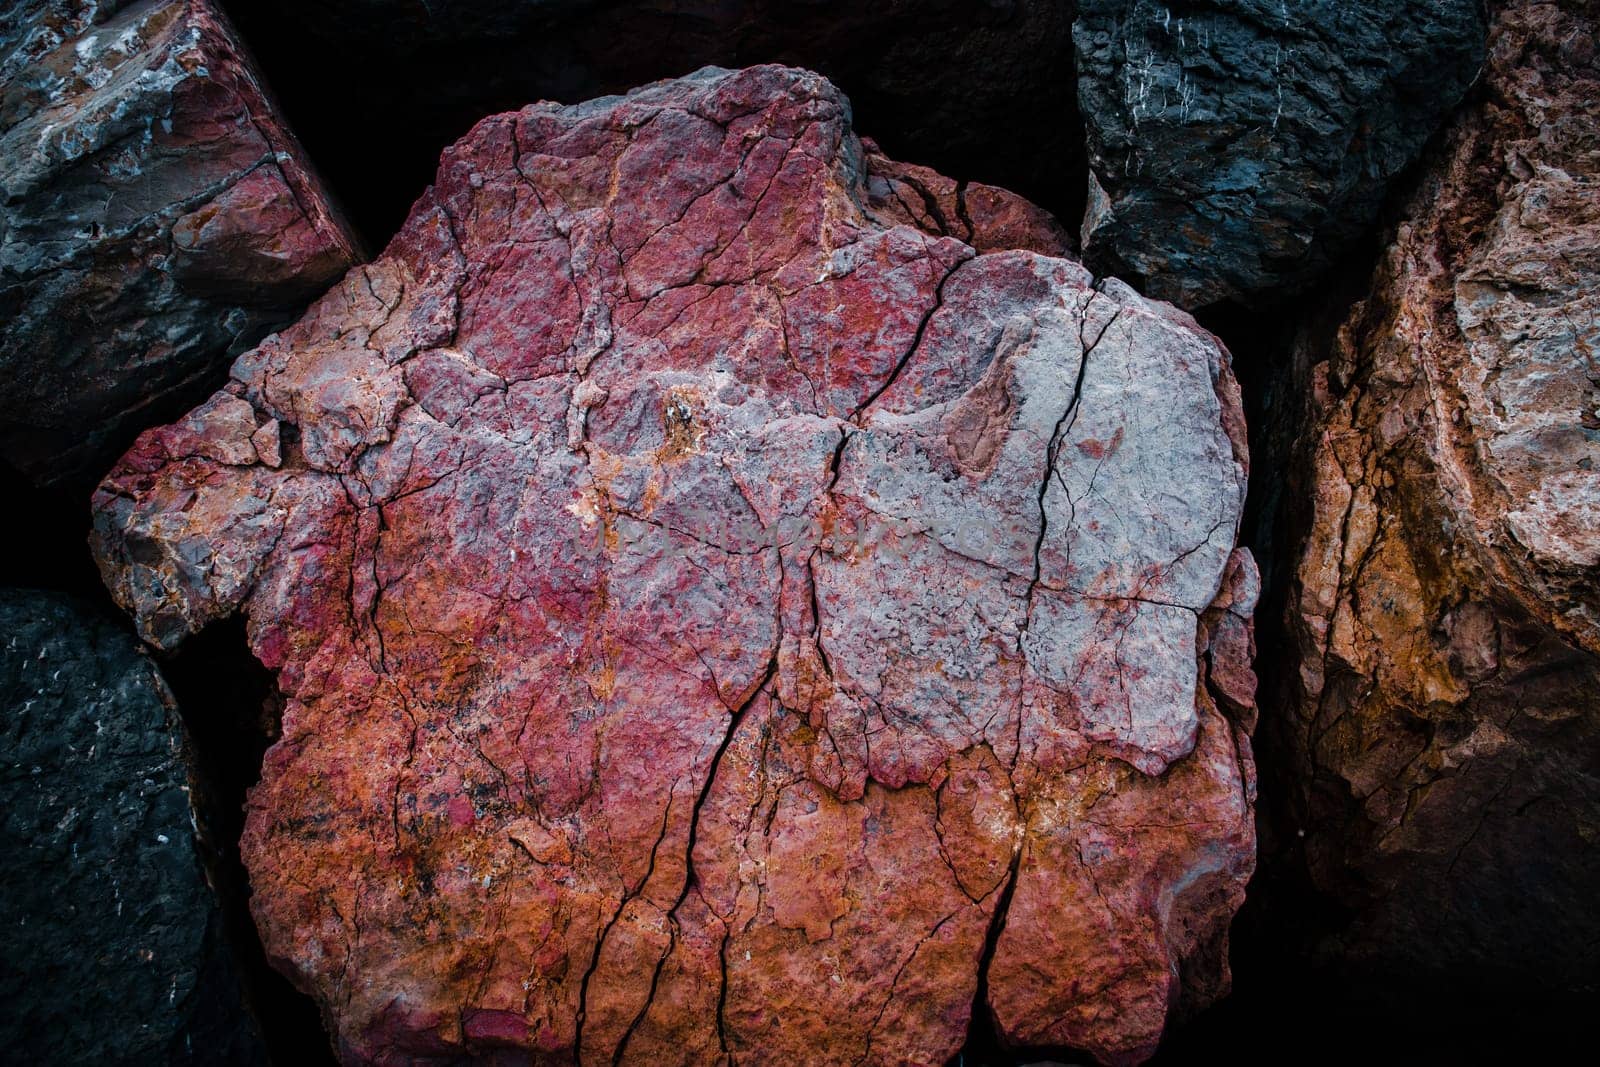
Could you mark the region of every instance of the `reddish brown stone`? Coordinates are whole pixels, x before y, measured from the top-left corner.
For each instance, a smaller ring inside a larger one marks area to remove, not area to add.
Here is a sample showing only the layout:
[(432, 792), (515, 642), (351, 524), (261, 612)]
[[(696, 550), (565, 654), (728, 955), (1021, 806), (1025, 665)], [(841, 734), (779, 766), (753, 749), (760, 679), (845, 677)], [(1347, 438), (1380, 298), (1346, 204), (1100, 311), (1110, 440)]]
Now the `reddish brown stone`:
[(1297, 703), (1288, 727), (1308, 813), (1307, 850), (1316, 881), (1359, 914), (1339, 952), (1388, 974), (1498, 974), (1531, 997), (1541, 990), (1597, 992), (1593, 948), (1600, 931), (1591, 903), (1600, 868), (1594, 843), (1600, 816), (1600, 365), (1600, 127), (1596, 120), (1600, 90), (1593, 3), (1511, 2), (1496, 14), (1481, 100), (1459, 117), (1424, 175), (1364, 302), (1351, 313), (1315, 374), (1315, 422), (1305, 442), (1312, 511), (1289, 614), (1300, 649)]
[(162, 647), (238, 609), (286, 699), (282, 740), (269, 752), (242, 843), (267, 952), (325, 1007), (347, 1061), (942, 1063), (962, 1045), (980, 983), (1004, 1040), (1083, 1046), (1111, 1062), (1149, 1054), (1181, 985), (1203, 999), (1225, 987), (1225, 932), (1253, 863), (1248, 654), (1255, 567), (1234, 544), (1247, 462), (1228, 354), (1186, 315), (1019, 244), (1056, 251), (1059, 232), (1021, 202), (867, 156), (848, 128), (845, 100), (820, 77), (779, 67), (701, 73), (618, 98), (491, 117), (445, 155), (436, 182), (386, 253), (236, 364), (231, 385), (179, 424), (146, 434), (97, 493), (95, 548), (112, 591)]

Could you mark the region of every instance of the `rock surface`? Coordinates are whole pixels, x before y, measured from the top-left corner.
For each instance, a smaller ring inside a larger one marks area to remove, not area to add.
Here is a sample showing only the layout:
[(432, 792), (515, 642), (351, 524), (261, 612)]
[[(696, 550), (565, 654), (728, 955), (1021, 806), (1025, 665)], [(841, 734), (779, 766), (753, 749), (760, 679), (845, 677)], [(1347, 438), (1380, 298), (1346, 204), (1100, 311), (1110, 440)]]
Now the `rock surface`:
[(1410, 164), (1471, 83), (1483, 57), (1484, 29), (1479, 0), (1216, 0), (1203, 4), (1149, 0), (1078, 0), (1073, 36), (1077, 53), (1079, 108), (1085, 122), (1091, 186), (1082, 235), (1087, 262), (1136, 280), (1150, 295), (1193, 308), (1224, 299), (1276, 298), (1312, 282), (1352, 238), (1374, 223), (1391, 179)]
[(59, 1064), (264, 1062), (218, 934), (218, 912), (195, 855), (180, 724), (160, 675), (130, 634), (69, 597), (0, 589), (0, 834), (7, 862), (0, 874), (0, 925), (5, 931), (5, 958), (0, 970), (0, 1035), (9, 1061)]
[(1456, 120), (1412, 199), (1367, 299), (1340, 329), (1331, 360), (1316, 368), (1318, 421), (1307, 440), (1313, 515), (1290, 611), (1302, 658), (1293, 733), (1310, 820), (1307, 852), (1319, 884), (1359, 910), (1342, 952), (1388, 973), (1502, 975), (1522, 989), (1600, 992), (1593, 952), (1600, 926), (1591, 902), (1600, 874), (1600, 363), (1600, 76), (1593, 2), (1510, 3), (1495, 17), (1483, 99)]
[(355, 243), (263, 92), (259, 77), (217, 10), (207, 2), (106, 3), (95, 0), (0, 0), (0, 372), (8, 383), (0, 396), (0, 455), (41, 484), (70, 479), (93, 484), (141, 428), (174, 417), (216, 387), (231, 360), (271, 328), (289, 321), (357, 260)]
[(976, 1001), (1010, 1044), (1084, 1047), (1110, 1063), (1149, 1055), (1171, 1005), (1226, 989), (1226, 930), (1253, 865), (1250, 654), (1255, 565), (1234, 543), (1247, 471), (1240, 406), (1226, 351), (1187, 316), (1058, 257), (1060, 232), (1008, 193), (960, 187), (862, 150), (840, 92), (812, 73), (760, 67), (699, 74), (579, 106), (540, 105), (485, 120), (443, 157), (436, 182), (382, 258), (352, 272), (299, 323), (238, 360), (231, 384), (181, 422), (144, 435), (97, 492), (95, 548), (109, 586), (149, 640), (165, 648), (238, 609), (285, 699), (282, 734), (252, 795), (243, 846), (266, 950), (325, 1007), (347, 1062), (813, 1062), (943, 1063), (962, 1046)]
[[(884, 0), (868, 4), (831, 0), (468, 0), (344, 0), (227, 0), (300, 133), (367, 233), (387, 241), (433, 174), (439, 153), (484, 115), (543, 99), (577, 101), (684, 74), (706, 64), (739, 67), (775, 61), (819, 71), (849, 93), (864, 133), (879, 135), (896, 154), (1020, 191), (1066, 217), (1077, 215), (1082, 155), (1071, 71), (1070, 5), (1050, 0)], [(340, 100), (362, 120), (353, 123), (328, 100)]]

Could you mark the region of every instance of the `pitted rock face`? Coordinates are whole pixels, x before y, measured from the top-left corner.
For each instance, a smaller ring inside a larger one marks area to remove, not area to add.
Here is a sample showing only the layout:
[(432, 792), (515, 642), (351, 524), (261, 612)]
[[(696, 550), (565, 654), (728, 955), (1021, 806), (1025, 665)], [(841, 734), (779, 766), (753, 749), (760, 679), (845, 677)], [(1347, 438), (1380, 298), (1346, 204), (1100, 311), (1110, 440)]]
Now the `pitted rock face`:
[(389, 251), (236, 365), (233, 383), (181, 423), (145, 435), (96, 495), (96, 548), (109, 584), (152, 642), (166, 646), (238, 608), (285, 697), (284, 732), (252, 794), (244, 848), (267, 952), (324, 1004), (348, 1061), (489, 1058), (634, 1062), (942, 1062), (961, 1047), (979, 985), (1007, 1041), (1086, 1047), (1110, 1061), (1150, 1052), (1180, 980), (1201, 998), (1225, 987), (1225, 931), (1253, 864), (1250, 635), (1254, 564), (1233, 546), (1246, 476), (1240, 408), (1225, 351), (1187, 316), (1058, 257), (1059, 233), (998, 189), (949, 201), (950, 183), (862, 152), (841, 94), (814, 74), (761, 67), (699, 74), (570, 108), (544, 104), (486, 120), (453, 149)]

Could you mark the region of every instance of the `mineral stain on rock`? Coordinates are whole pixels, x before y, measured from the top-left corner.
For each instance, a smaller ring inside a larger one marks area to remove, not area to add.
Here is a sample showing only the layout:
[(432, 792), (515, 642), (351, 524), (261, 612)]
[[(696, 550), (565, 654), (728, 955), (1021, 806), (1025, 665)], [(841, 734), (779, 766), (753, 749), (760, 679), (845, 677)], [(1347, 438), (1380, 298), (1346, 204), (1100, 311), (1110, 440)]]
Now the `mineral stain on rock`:
[(699, 74), (575, 106), (540, 105), (486, 119), (453, 148), (389, 249), (236, 363), (229, 385), (179, 423), (145, 433), (96, 493), (94, 547), (111, 591), (162, 648), (237, 610), (284, 699), (283, 732), (250, 796), (243, 848), (267, 954), (321, 1005), (346, 1062), (943, 1062), (959, 1049), (977, 1009), (1008, 1044), (1080, 1047), (1111, 1063), (1148, 1056), (1175, 1001), (1204, 1002), (1226, 988), (1226, 930), (1254, 863), (1250, 614), (1258, 592), (1254, 564), (1235, 544), (1248, 462), (1228, 353), (1186, 315), (1066, 260), (1060, 230), (1017, 198), (889, 163), (850, 133), (848, 102), (821, 77), (778, 66)]

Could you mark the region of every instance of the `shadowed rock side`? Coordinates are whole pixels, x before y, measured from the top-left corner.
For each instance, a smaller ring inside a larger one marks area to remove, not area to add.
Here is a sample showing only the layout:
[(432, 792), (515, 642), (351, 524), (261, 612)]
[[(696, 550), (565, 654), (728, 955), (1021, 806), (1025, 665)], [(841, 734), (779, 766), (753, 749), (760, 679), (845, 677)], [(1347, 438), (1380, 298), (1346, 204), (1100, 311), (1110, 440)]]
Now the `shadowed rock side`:
[(1226, 299), (1273, 300), (1313, 282), (1348, 242), (1374, 223), (1391, 179), (1411, 163), (1477, 75), (1485, 45), (1480, 0), (1170, 0), (1077, 0), (1073, 34), (1077, 57), (1079, 107), (1086, 126), (1090, 187), (1082, 237), (1088, 263), (1135, 279), (1153, 296), (1192, 308)]
[(1306, 846), (1320, 885), (1362, 910), (1337, 955), (1391, 976), (1421, 970), (1447, 978), (1461, 970), (1513, 984), (1520, 991), (1600, 992), (1594, 950), (1600, 926), (1591, 902), (1600, 866), (1600, 469), (1600, 88), (1594, 3), (1508, 3), (1495, 17), (1483, 97), (1455, 122), (1417, 190), (1365, 302), (1356, 307), (1315, 373), (1317, 423), (1304, 442), (1314, 510), (1289, 614), (1303, 657), (1292, 729), (1312, 832)]
[(440, 152), (483, 116), (543, 99), (577, 101), (688, 73), (705, 64), (739, 67), (776, 61), (819, 71), (850, 94), (863, 129), (899, 155), (1020, 191), (1067, 219), (1082, 213), (1081, 136), (1074, 103), (1069, 4), (1056, 0), (804, 0), (343, 0), (225, 0), (282, 96), (289, 116), (366, 233), (386, 242), (432, 175)]
[(230, 361), (270, 329), (288, 322), (359, 258), (352, 238), (274, 112), (249, 61), (217, 10), (206, 2), (103, 3), (92, 0), (0, 0), (0, 375), (0, 455), (41, 484), (70, 480), (91, 486), (140, 429), (175, 416), (217, 387)]
[(846, 100), (816, 74), (761, 67), (699, 74), (571, 108), (544, 104), (487, 119), (443, 157), (436, 182), (382, 258), (351, 273), (298, 324), (240, 358), (229, 386), (177, 424), (145, 434), (96, 494), (96, 550), (112, 592), (160, 647), (242, 608), (252, 646), (284, 694), (283, 732), (252, 795), (243, 846), (266, 950), (325, 1007), (347, 1062), (944, 1062), (967, 1034), (981, 975), (999, 1035), (1013, 1044), (1078, 1045), (1113, 1063), (1147, 1056), (1180, 995), (1203, 1001), (1226, 987), (1225, 932), (1253, 865), (1250, 652), (1255, 566), (1234, 544), (1247, 471), (1239, 403), (1225, 350), (1187, 316), (1060, 258), (1060, 231), (1017, 198), (869, 156), (849, 130)]
[(0, 971), (0, 1036), (8, 1061), (58, 1064), (265, 1063), (265, 1057), (240, 1001), (236, 977), (221, 942), (218, 912), (195, 854), (181, 727), (163, 680), (130, 634), (75, 600), (55, 594), (0, 589), (0, 754), (0, 838), (7, 860), (0, 874), (0, 925), (5, 929), (5, 959)]

